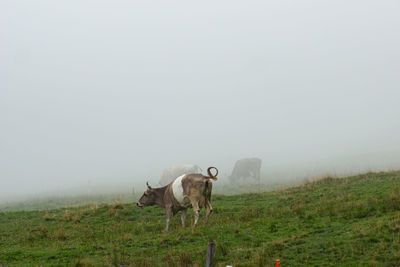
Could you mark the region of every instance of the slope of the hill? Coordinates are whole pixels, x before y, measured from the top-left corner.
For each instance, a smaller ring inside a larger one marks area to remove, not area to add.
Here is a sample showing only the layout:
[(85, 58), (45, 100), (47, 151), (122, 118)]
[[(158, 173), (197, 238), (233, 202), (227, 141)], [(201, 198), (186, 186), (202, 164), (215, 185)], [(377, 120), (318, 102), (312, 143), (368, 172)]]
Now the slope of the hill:
[(7, 212), (0, 213), (0, 265), (11, 266), (121, 266), (204, 266), (207, 242), (214, 239), (217, 247), (215, 258), (217, 266), (269, 266), (279, 257), (282, 266), (400, 266), (400, 172), (382, 172), (337, 179), (327, 177), (321, 180), (307, 183), (302, 186), (280, 191), (257, 194), (249, 194), (230, 196), (213, 195), (214, 212), (208, 225), (203, 225), (204, 211), (200, 220), (201, 225), (193, 230), (191, 226), (193, 212), (189, 213), (186, 228), (181, 229), (179, 216), (173, 217), (170, 232), (163, 232), (165, 216), (163, 210), (157, 207), (139, 209), (133, 204), (96, 205), (70, 209), (60, 209), (47, 211)]

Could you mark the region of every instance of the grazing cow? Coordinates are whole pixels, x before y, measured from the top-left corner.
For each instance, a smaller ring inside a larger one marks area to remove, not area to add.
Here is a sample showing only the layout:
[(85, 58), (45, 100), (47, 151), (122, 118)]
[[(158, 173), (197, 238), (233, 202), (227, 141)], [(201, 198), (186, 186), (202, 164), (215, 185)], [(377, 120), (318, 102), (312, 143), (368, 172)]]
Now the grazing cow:
[[(187, 209), (192, 207), (194, 211), (194, 226), (196, 226), (198, 221), (200, 208), (205, 207), (206, 209), (206, 215), (205, 222), (207, 223), (210, 213), (212, 212), (211, 199), (212, 183), (210, 179), (217, 180), (218, 170), (214, 167), (210, 167), (207, 169), (208, 177), (201, 174), (185, 174), (180, 176), (166, 186), (158, 188), (153, 188), (147, 183), (147, 189), (137, 203), (137, 207), (143, 207), (157, 205), (165, 209), (166, 215), (166, 226), (165, 230), (167, 231), (169, 227), (170, 217), (182, 210), (181, 220), (183, 228), (184, 227)], [(211, 172), (212, 168), (216, 170), (216, 174), (214, 176)]]
[(176, 178), (184, 174), (199, 173), (202, 171), (200, 167), (196, 165), (192, 164), (183, 164), (181, 165), (177, 165), (171, 166), (165, 169), (159, 181), (160, 186), (164, 186), (175, 180), (175, 178)]
[(234, 166), (232, 173), (229, 178), (231, 182), (231, 183), (235, 183), (243, 179), (252, 178), (258, 183), (260, 182), (260, 170), (262, 161), (258, 158), (245, 158), (237, 161)]

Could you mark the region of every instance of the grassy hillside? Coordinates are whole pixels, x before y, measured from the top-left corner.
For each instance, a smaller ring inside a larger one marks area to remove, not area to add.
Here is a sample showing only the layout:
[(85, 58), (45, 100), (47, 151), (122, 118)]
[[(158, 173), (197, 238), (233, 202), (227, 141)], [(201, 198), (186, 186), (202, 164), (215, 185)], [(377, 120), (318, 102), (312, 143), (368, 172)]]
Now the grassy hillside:
[[(201, 225), (193, 230), (191, 226), (193, 212), (189, 213), (186, 228), (181, 229), (179, 216), (173, 217), (170, 232), (163, 232), (165, 216), (162, 209), (155, 207), (140, 209), (133, 204), (116, 203), (112, 205), (92, 205), (76, 208), (45, 211), (0, 212), (0, 265), (13, 266), (63, 266), (67, 265), (86, 266), (117, 266), (121, 265), (142, 266), (203, 266), (208, 240), (216, 240), (216, 266), (271, 266), (275, 259), (279, 257), (282, 266), (400, 266), (400, 171), (387, 173), (370, 173), (353, 177), (338, 179), (329, 177), (286, 190), (264, 193), (229, 196), (213, 195), (214, 212), (208, 225)], [(204, 217), (204, 211), (202, 211), (201, 224)]]

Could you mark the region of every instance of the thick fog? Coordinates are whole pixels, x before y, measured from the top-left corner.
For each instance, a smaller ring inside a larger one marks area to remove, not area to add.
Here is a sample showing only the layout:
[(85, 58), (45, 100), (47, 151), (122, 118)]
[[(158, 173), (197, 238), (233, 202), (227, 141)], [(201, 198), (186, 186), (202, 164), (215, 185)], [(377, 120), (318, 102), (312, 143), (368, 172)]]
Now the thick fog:
[(324, 166), (329, 171), (352, 165), (355, 172), (367, 168), (375, 169), (400, 168), (400, 75), (400, 1), (112, 1), (19, 1), (5, 0), (0, 5), (0, 199), (43, 192), (61, 191), (97, 183), (112, 185), (124, 181), (140, 184), (147, 180), (156, 183), (165, 167), (179, 163), (196, 163), (204, 169), (211, 165), (217, 166), (222, 174), (229, 174), (236, 160), (245, 157), (260, 157), (263, 161), (262, 173), (286, 171), (294, 166), (301, 166), (306, 169)]

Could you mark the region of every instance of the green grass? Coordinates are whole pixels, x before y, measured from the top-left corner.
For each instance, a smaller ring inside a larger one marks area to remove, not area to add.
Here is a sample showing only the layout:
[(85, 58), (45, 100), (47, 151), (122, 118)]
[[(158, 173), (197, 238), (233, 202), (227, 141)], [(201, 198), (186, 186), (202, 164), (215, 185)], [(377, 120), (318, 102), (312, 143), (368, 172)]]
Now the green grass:
[(139, 194), (134, 195), (130, 193), (112, 194), (107, 194), (99, 194), (87, 196), (83, 195), (58, 196), (58, 197), (53, 196), (43, 197), (35, 197), (22, 201), (22, 200), (3, 203), (0, 203), (0, 212), (11, 211), (24, 211), (45, 210), (61, 208), (68, 207), (75, 207), (87, 205), (106, 203), (110, 204), (116, 201), (122, 200), (126, 202), (132, 202), (136, 200)]
[(42, 211), (0, 212), (0, 265), (13, 266), (185, 266), (204, 266), (208, 240), (215, 240), (216, 246), (215, 258), (217, 266), (272, 266), (275, 259), (279, 258), (282, 266), (400, 266), (400, 172), (383, 172), (338, 179), (327, 177), (320, 180), (309, 182), (301, 186), (279, 191), (228, 196), (214, 195), (212, 200), (214, 211), (208, 225), (203, 225), (204, 211), (200, 220), (201, 225), (195, 229), (191, 228), (193, 212), (189, 213), (186, 229), (181, 228), (179, 215), (173, 218), (169, 232), (163, 232), (165, 221), (164, 211), (157, 207), (139, 209), (133, 204), (116, 203), (112, 205), (107, 204)]

